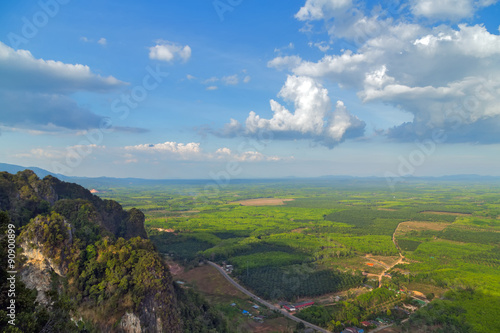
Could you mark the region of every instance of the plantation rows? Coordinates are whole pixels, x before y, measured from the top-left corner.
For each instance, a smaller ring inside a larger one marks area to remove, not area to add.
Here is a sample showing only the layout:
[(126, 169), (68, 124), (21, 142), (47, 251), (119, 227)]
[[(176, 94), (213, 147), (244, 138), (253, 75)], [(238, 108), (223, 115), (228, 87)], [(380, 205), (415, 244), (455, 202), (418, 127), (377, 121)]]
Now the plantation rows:
[(329, 221), (339, 222), (354, 226), (355, 228), (349, 230), (349, 233), (364, 235), (392, 235), (399, 222), (411, 220), (420, 221), (439, 221), (454, 222), (456, 217), (451, 215), (438, 215), (430, 213), (421, 213), (415, 209), (404, 209), (392, 211), (379, 210), (368, 208), (359, 208), (355, 209), (348, 209), (334, 212), (324, 217)]
[(439, 233), (438, 237), (445, 239), (456, 241), (469, 243), (490, 244), (500, 244), (500, 233), (488, 231), (478, 231), (464, 230), (460, 228), (447, 228)]
[(257, 294), (262, 296), (263, 298), (275, 300), (282, 299), (291, 300), (305, 296), (312, 297), (343, 290), (358, 286), (364, 281), (364, 277), (335, 271), (326, 270), (314, 271), (313, 269), (297, 266), (276, 268), (278, 267), (267, 266), (251, 269), (247, 270), (243, 269), (238, 271), (238, 279), (245, 285), (249, 287)]

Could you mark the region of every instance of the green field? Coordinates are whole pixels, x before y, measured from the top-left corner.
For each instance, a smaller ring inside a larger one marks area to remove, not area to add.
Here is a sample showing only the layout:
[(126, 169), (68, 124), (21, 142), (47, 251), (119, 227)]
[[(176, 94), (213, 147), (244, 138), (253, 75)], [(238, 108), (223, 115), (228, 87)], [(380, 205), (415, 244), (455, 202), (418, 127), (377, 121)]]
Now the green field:
[[(378, 286), (377, 278), (362, 273), (381, 274), (401, 255), (405, 262), (391, 268), (386, 272), (393, 277), (383, 279), (384, 288), (372, 290), (377, 295), (365, 294), (354, 297), (351, 301), (309, 310), (302, 315), (326, 327), (336, 329), (337, 321), (350, 323), (386, 313), (386, 307), (411, 300), (384, 290), (406, 290), (415, 285), (423, 286), (422, 290), (454, 291), (459, 294), (447, 294), (449, 304), (469, 309), (473, 307), (475, 299), (488, 299), (496, 312), (500, 311), (500, 209), (500, 185), (484, 183), (427, 182), (417, 181), (399, 185), (397, 192), (391, 192), (384, 181), (359, 182), (354, 180), (336, 180), (314, 181), (299, 180), (295, 181), (239, 181), (208, 192), (204, 183), (170, 184), (121, 188), (99, 188), (101, 197), (116, 199), (127, 208), (136, 207), (145, 212), (148, 234), (159, 249), (187, 267), (196, 266), (202, 259), (234, 265), (233, 276), (255, 293), (272, 301), (321, 297), (326, 294), (348, 290), (367, 284)], [(395, 246), (393, 235), (399, 224), (407, 221), (419, 221), (427, 223), (445, 223), (444, 227), (412, 230), (397, 235)], [(237, 201), (258, 198), (295, 199), (278, 206), (242, 206)], [(472, 316), (467, 312), (459, 316), (478, 332), (487, 332), (480, 323), (490, 317), (488, 313), (475, 312)], [(469, 302), (456, 303), (461, 297), (460, 290), (473, 290), (474, 295)], [(432, 317), (432, 312), (421, 311), (424, 316)], [(389, 316), (396, 321), (400, 319), (396, 313)], [(378, 258), (370, 265), (370, 258)]]

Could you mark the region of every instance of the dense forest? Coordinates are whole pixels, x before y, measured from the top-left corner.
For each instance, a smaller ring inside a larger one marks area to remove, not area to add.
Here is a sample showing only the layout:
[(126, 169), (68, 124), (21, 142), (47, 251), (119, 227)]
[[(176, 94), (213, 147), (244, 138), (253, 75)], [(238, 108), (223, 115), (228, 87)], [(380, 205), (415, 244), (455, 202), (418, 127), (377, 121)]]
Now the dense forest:
[(17, 257), (16, 296), (17, 307), (15, 326), (8, 324), (9, 318), (5, 310), (9, 301), (6, 291), (8, 287), (6, 253), (2, 253), (2, 263), (0, 267), (1, 288), (0, 305), (0, 327), (3, 332), (73, 332), (128, 331), (139, 325), (144, 332), (227, 332), (227, 324), (218, 311), (212, 308), (200, 295), (176, 286), (165, 263), (153, 244), (148, 240), (144, 227), (144, 214), (136, 209), (125, 210), (116, 201), (100, 199), (79, 185), (63, 182), (51, 176), (40, 179), (31, 171), (27, 170), (16, 174), (0, 173), (0, 221), (2, 252), (6, 252), (7, 228), (16, 230)]

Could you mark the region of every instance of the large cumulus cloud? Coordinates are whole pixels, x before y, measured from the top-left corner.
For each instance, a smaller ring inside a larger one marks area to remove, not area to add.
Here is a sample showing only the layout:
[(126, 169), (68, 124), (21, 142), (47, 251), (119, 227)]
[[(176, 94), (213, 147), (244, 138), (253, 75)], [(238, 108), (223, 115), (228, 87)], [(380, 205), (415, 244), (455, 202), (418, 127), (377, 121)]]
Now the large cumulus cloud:
[(311, 139), (331, 148), (346, 139), (362, 135), (364, 134), (365, 123), (349, 112), (342, 101), (337, 101), (334, 111), (326, 89), (312, 77), (289, 75), (278, 95), (286, 102), (293, 104), (294, 108), (292, 111), (274, 99), (270, 101), (270, 108), (272, 112), (272, 118), (266, 118), (253, 111), (250, 112), (243, 126), (240, 122), (233, 119), (221, 130), (216, 133), (221, 136), (257, 136), (264, 132), (270, 132), (275, 139)]
[[(277, 57), (269, 62), (269, 66), (279, 67), (287, 66), (294, 75), (332, 81), (345, 88), (356, 90), (359, 98), (365, 103), (382, 102), (396, 107), (413, 115), (413, 121), (385, 131), (392, 139), (404, 141), (428, 136), (431, 130), (440, 129), (449, 133), (447, 142), (468, 142), (483, 143), (500, 142), (498, 122), (500, 115), (500, 36), (487, 30), (483, 25), (433, 23), (429, 20), (438, 12), (453, 20), (472, 16), (477, 9), (490, 5), (497, 1), (449, 0), (462, 4), (461, 8), (444, 7), (435, 2), (416, 0), (399, 9), (398, 17), (392, 17), (382, 8), (374, 8), (367, 14), (347, 1), (337, 0), (308, 0), (295, 16), (300, 20), (308, 22), (319, 20), (326, 26), (331, 43), (348, 42), (354, 47), (333, 54), (328, 54), (318, 61), (309, 61), (290, 56)], [(348, 20), (343, 18), (341, 13), (353, 13)], [(420, 20), (425, 16), (427, 21)]]

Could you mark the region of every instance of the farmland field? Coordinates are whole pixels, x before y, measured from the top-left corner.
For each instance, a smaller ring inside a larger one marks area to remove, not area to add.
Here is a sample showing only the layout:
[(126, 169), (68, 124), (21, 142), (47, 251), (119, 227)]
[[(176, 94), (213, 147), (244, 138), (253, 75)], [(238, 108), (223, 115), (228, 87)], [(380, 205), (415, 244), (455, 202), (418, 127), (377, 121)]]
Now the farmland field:
[[(299, 180), (292, 181), (240, 181), (207, 193), (204, 184), (165, 185), (99, 189), (102, 197), (117, 199), (126, 207), (136, 206), (145, 212), (148, 235), (160, 251), (185, 268), (188, 276), (192, 270), (200, 270), (199, 263), (208, 260), (233, 266), (232, 276), (251, 291), (272, 302), (284, 301), (293, 302), (306, 299), (322, 300), (329, 295), (344, 295), (339, 299), (301, 312), (300, 316), (331, 330), (337, 330), (337, 322), (348, 324), (383, 315), (397, 322), (404, 318), (404, 312), (394, 310), (394, 305), (411, 304), (414, 294), (432, 300), (436, 296), (444, 297), (443, 304), (436, 300), (436, 307), (457, 307), (465, 311), (458, 317), (476, 332), (489, 332), (484, 323), (488, 319), (491, 327), (500, 327), (500, 323), (491, 313), (500, 311), (500, 220), (500, 185), (484, 183), (427, 182), (421, 181), (402, 185), (393, 193), (383, 181), (366, 182), (331, 180), (323, 181)], [(405, 324), (413, 325), (434, 315), (431, 305)], [(210, 290), (200, 285), (200, 290), (214, 302), (222, 306), (229, 300), (220, 295), (213, 297)], [(486, 300), (492, 304), (489, 308), (471, 315), (474, 304)], [(463, 303), (464, 293), (469, 293), (469, 301)]]

